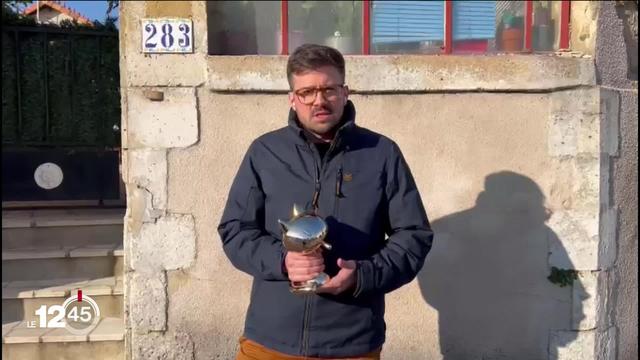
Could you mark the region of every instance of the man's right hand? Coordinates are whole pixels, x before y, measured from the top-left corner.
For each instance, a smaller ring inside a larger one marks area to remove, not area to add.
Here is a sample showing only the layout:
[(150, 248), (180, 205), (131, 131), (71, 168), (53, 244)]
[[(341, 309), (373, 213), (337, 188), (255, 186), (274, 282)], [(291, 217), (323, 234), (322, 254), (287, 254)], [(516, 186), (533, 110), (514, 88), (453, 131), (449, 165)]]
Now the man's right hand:
[(303, 282), (314, 279), (319, 274), (324, 271), (324, 260), (322, 254), (322, 250), (319, 249), (311, 253), (305, 254), (297, 252), (287, 252), (285, 258), (285, 267), (290, 280), (296, 282)]

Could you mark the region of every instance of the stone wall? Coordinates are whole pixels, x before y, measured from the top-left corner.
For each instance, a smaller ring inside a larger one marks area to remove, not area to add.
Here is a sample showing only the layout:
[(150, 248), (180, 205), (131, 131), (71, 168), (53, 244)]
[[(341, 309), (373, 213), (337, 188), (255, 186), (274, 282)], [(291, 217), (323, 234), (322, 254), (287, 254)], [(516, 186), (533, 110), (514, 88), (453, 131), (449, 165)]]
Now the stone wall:
[[(604, 223), (600, 252), (606, 255), (600, 265), (602, 276), (600, 287), (599, 318), (601, 332), (598, 334), (597, 353), (600, 359), (638, 359), (638, 280), (637, 276), (638, 262), (637, 190), (638, 178), (638, 108), (637, 57), (637, 3), (629, 2), (602, 2), (597, 23), (598, 35), (596, 43), (596, 67), (602, 102), (601, 123), (603, 134), (601, 142), (602, 182), (602, 207), (608, 221)], [(635, 6), (635, 14), (631, 11), (630, 6)], [(631, 31), (635, 26), (635, 40)]]
[[(601, 137), (602, 107), (593, 58), (586, 56), (510, 55), (498, 56), (347, 56), (347, 82), (353, 91), (358, 123), (388, 136), (398, 142), (412, 170), (437, 235), (432, 252), (417, 279), (387, 297), (388, 340), (382, 354), (389, 359), (549, 358), (560, 359), (594, 359), (601, 299), (597, 289), (602, 283), (601, 263), (613, 255), (603, 249), (601, 223), (611, 223), (612, 213), (600, 211), (602, 175)], [(128, 206), (125, 233), (125, 307), (127, 356), (133, 359), (233, 359), (249, 298), (251, 278), (233, 268), (224, 254), (216, 231), (231, 181), (250, 142), (259, 134), (286, 125), (287, 104), (286, 57), (274, 56), (213, 57), (206, 54), (206, 2), (146, 2), (120, 2), (124, 169)], [(142, 55), (140, 17), (191, 17), (194, 22), (194, 54)], [(560, 287), (547, 279), (552, 267), (577, 271), (578, 277), (571, 286)], [(593, 16), (585, 20), (585, 29), (593, 29)], [(587, 56), (595, 51), (584, 44)]]

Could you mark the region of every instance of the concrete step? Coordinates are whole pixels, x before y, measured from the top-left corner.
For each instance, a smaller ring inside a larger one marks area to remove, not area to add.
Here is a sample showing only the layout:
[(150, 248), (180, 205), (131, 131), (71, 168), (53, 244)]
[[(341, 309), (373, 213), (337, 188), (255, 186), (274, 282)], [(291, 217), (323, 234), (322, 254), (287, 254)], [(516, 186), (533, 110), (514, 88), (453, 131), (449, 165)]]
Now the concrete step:
[(2, 228), (2, 250), (47, 247), (76, 247), (88, 245), (105, 245), (123, 241), (123, 224), (116, 224), (114, 225), (76, 226), (70, 227), (59, 227), (11, 228)]
[(29, 248), (2, 250), (2, 282), (21, 281), (51, 280), (82, 277), (83, 278), (98, 278), (123, 275), (123, 253), (121, 244), (107, 244), (103, 245), (89, 245), (78, 247)]
[[(3, 284), (2, 293), (2, 323), (21, 320), (25, 321), (38, 320), (34, 312), (43, 305), (49, 307), (53, 305), (60, 305), (70, 296), (77, 294), (78, 289), (82, 290), (83, 296), (90, 296), (97, 304), (103, 317), (123, 317), (123, 282), (121, 277), (112, 276), (98, 279), (62, 279), (42, 281), (15, 281)], [(47, 321), (55, 315), (51, 314), (47, 316)]]
[(32, 211), (20, 210), (3, 210), (2, 225), (2, 250), (32, 248), (74, 247), (103, 244), (121, 243), (123, 234), (124, 208), (116, 209), (81, 209), (59, 210), (36, 210)]
[(86, 335), (79, 335), (73, 334), (64, 329), (49, 329), (27, 328), (25, 321), (19, 321), (3, 324), (2, 335), (2, 359), (18, 359), (41, 360), (56, 359), (60, 360), (83, 359), (89, 358), (110, 360), (115, 359), (120, 360), (124, 358), (124, 326), (122, 318), (107, 318), (101, 319), (97, 326)]
[(104, 209), (49, 209), (27, 210), (3, 210), (2, 215), (2, 229), (15, 228), (50, 227), (81, 226), (105, 225), (123, 224), (125, 209), (121, 208), (108, 208)]

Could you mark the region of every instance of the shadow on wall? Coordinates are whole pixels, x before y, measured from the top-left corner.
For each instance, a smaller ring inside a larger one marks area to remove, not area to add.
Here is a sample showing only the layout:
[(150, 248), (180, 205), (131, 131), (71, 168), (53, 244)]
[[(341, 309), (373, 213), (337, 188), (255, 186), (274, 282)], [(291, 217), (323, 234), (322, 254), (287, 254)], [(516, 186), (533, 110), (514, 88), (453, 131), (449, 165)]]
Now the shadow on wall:
[[(573, 310), (571, 286), (560, 287), (546, 278), (550, 275), (549, 255), (552, 244), (560, 245), (557, 235), (544, 223), (551, 215), (544, 205), (545, 197), (536, 183), (529, 178), (513, 172), (498, 172), (485, 177), (485, 190), (479, 194), (474, 207), (439, 219), (432, 223), (436, 236), (433, 247), (418, 278), (422, 296), (439, 314), (440, 349), (444, 360), (505, 359), (549, 359), (557, 356), (558, 348), (566, 345), (575, 339), (575, 332), (562, 333), (561, 337), (552, 336), (555, 330), (568, 330), (572, 328), (572, 310), (574, 323), (584, 318), (581, 308)], [(572, 286), (581, 286), (576, 279)], [(568, 260), (565, 250), (561, 256)]]
[(638, 5), (637, 1), (617, 1), (615, 6), (618, 17), (623, 20), (624, 27), (623, 34), (627, 56), (627, 79), (638, 81)]

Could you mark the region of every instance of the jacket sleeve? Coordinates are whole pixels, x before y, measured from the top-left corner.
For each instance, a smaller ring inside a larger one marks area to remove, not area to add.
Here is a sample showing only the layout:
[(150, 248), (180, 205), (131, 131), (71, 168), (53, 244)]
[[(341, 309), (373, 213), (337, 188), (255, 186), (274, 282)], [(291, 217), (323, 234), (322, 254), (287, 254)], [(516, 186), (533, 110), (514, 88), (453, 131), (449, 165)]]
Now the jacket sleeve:
[(413, 280), (422, 267), (426, 257), (431, 248), (434, 235), (430, 225), (416, 185), (409, 168), (398, 146), (393, 142), (387, 161), (387, 182), (385, 190), (387, 201), (387, 211), (386, 215), (388, 239), (385, 246), (377, 253), (368, 259), (357, 261), (357, 283), (353, 294), (357, 297), (374, 292), (388, 293)]
[(265, 197), (258, 174), (255, 167), (254, 157), (256, 148), (255, 141), (250, 147), (242, 162), (231, 187), (222, 218), (218, 227), (218, 232), (222, 240), (224, 252), (236, 268), (253, 276), (265, 280), (289, 280), (283, 271), (284, 249), (281, 241), (267, 233), (264, 224)]

